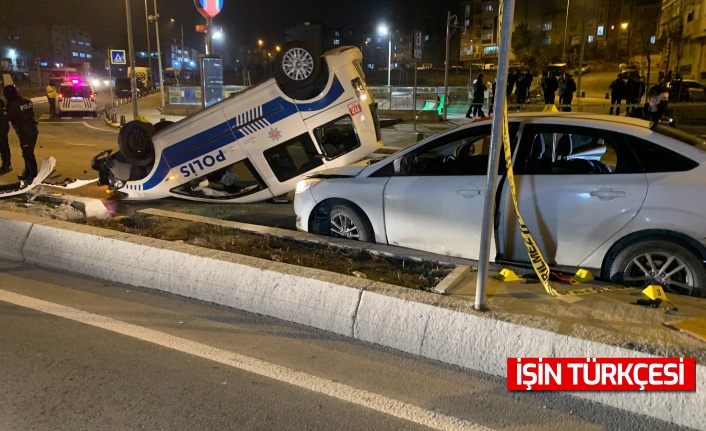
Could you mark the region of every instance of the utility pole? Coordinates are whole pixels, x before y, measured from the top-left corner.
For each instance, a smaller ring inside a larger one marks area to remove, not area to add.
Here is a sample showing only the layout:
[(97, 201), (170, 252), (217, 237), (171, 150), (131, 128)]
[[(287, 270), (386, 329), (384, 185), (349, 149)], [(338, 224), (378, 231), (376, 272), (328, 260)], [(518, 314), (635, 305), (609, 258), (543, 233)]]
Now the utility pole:
[(131, 70), (130, 75), (132, 94), (133, 115), (133, 119), (137, 119), (138, 115), (137, 92), (135, 64), (134, 47), (131, 21), (130, 2), (129, 0), (125, 0), (127, 25), (128, 41), (128, 46), (130, 58), (130, 64)]
[(164, 87), (163, 78), (163, 73), (162, 62), (161, 60), (162, 56), (160, 44), (159, 30), (158, 21), (159, 15), (158, 13), (156, 0), (154, 0), (154, 9), (155, 15), (151, 18), (154, 20), (156, 29), (156, 36), (158, 56), (158, 70), (160, 82), (161, 104), (161, 108), (164, 109), (165, 105)]
[(147, 46), (148, 57), (148, 61), (150, 73), (152, 73), (151, 49), (150, 42), (149, 22), (148, 5), (147, 0), (145, 0), (144, 5), (145, 3), (146, 24)]

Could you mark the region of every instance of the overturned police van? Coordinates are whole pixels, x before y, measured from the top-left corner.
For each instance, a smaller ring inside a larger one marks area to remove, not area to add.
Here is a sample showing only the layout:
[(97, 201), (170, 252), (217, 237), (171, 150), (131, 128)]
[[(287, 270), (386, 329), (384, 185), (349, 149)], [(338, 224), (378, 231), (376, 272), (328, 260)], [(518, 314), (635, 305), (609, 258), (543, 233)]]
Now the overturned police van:
[(367, 87), (361, 66), (362, 54), (356, 47), (341, 47), (320, 55), (302, 42), (289, 42), (278, 54), (275, 77), (245, 92), (233, 95), (197, 113), (176, 122), (162, 121), (154, 125), (134, 120), (120, 129), (117, 152), (105, 151), (94, 157), (92, 167), (99, 172), (99, 184), (108, 186), (115, 198), (129, 200), (147, 200), (170, 197), (213, 202), (255, 202), (269, 199), (294, 190), (298, 181), (318, 170), (347, 165), (362, 159), (383, 145), (375, 101)]

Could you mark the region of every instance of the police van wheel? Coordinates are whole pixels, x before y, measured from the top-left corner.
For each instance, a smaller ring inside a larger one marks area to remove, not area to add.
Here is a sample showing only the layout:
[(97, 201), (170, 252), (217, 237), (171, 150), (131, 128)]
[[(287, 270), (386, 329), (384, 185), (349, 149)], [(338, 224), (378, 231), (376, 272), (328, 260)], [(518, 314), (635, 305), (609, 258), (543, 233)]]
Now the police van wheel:
[(302, 90), (313, 86), (319, 77), (323, 68), (322, 61), (320, 54), (305, 43), (300, 41), (293, 41), (286, 44), (281, 50), (277, 57), (275, 74), (281, 90), (288, 96), (293, 97)]
[(147, 166), (153, 163), (155, 158), (154, 147), (151, 139), (155, 132), (155, 128), (152, 124), (146, 123), (136, 120), (126, 123), (120, 130), (118, 138), (119, 149), (127, 161), (136, 166)]

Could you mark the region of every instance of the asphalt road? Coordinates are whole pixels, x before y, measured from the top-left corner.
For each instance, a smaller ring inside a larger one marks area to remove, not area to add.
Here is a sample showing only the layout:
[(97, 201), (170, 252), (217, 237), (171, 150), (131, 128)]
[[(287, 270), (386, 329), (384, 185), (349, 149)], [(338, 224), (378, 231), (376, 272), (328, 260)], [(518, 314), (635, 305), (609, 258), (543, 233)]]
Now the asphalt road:
[(519, 430), (680, 429), (658, 421), (637, 416), (556, 393), (507, 392), (501, 379), (466, 371), (277, 320), (176, 297), (0, 260), (0, 403), (0, 429), (5, 430), (212, 430), (288, 430), (317, 429), (355, 430), (488, 429)]

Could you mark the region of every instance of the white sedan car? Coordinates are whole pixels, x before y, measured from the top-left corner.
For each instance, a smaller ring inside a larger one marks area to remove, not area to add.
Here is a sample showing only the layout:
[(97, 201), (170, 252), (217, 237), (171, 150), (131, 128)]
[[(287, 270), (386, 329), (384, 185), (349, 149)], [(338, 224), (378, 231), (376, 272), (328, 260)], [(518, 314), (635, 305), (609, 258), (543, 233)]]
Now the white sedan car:
[[(537, 113), (509, 116), (514, 168), (520, 211), (548, 263), (558, 270), (575, 271), (578, 267), (590, 269), (605, 279), (636, 286), (659, 284), (674, 292), (704, 296), (706, 284), (706, 141), (672, 128), (626, 117), (559, 113)], [(381, 243), (472, 259), (478, 259), (491, 134), (490, 119), (464, 125), (420, 142), (377, 163), (326, 170), (298, 184), (294, 202), (298, 229), (321, 234)], [(494, 236), (490, 254), (495, 262), (529, 263), (527, 253), (520, 233), (510, 193), (503, 159), (498, 174)]]

